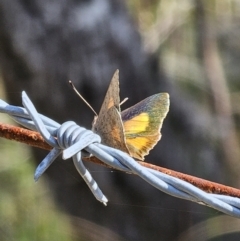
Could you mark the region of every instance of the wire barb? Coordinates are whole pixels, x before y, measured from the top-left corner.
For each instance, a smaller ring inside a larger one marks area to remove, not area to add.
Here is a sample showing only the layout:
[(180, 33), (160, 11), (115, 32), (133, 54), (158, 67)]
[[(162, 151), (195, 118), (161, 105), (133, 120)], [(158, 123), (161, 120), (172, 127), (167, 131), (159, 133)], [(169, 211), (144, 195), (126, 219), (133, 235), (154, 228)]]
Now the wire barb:
[(35, 173), (34, 178), (36, 182), (52, 163), (58, 155), (63, 154), (63, 160), (72, 157), (75, 166), (78, 171), (87, 184), (97, 200), (106, 205), (108, 201), (89, 172), (83, 164), (81, 152), (84, 149), (102, 161), (107, 165), (122, 171), (138, 175), (140, 177), (156, 188), (170, 195), (209, 206), (215, 209), (232, 216), (240, 218), (240, 199), (236, 197), (207, 193), (187, 182), (141, 165), (127, 154), (123, 152), (101, 144), (101, 138), (91, 131), (81, 127), (71, 121), (66, 122), (61, 125), (45, 116), (38, 114), (35, 108), (25, 92), (23, 92), (22, 96), (24, 108), (9, 105), (0, 99), (0, 112), (8, 114), (17, 122), (33, 130), (38, 130), (41, 134), (46, 142), (50, 144), (53, 148), (50, 152), (38, 166)]

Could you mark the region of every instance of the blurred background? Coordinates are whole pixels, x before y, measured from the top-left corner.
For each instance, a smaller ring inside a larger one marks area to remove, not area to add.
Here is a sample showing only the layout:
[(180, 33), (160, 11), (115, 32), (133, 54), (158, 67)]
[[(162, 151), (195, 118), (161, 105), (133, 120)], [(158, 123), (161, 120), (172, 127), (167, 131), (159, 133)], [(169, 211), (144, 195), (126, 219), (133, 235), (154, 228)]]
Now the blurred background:
[[(126, 108), (148, 96), (160, 92), (169, 92), (171, 102), (170, 111), (164, 123), (162, 131), (162, 139), (146, 158), (147, 162), (238, 188), (240, 187), (239, 135), (240, 125), (240, 67), (240, 2), (235, 0), (216, 1), (184, 0), (179, 1), (133, 0), (126, 1), (116, 0), (64, 0), (60, 1), (44, 0), (0, 0), (0, 98), (14, 105), (21, 105), (21, 91), (26, 90), (39, 112), (61, 123), (67, 120), (73, 120), (84, 127), (91, 128), (93, 114), (68, 85), (69, 78), (73, 81), (80, 92), (98, 113), (114, 70), (120, 68), (120, 99), (130, 98), (121, 108)], [(107, 208), (96, 201), (74, 168), (71, 160), (64, 161), (60, 159), (54, 163), (36, 184), (33, 179), (33, 173), (38, 163), (47, 155), (46, 151), (29, 148), (25, 145), (0, 139), (0, 240), (94, 240), (238, 240), (240, 236), (240, 220), (223, 215), (212, 209), (169, 196), (156, 190), (137, 177), (91, 164), (85, 163), (109, 200)], [(5, 115), (0, 114), (0, 122), (13, 123)]]

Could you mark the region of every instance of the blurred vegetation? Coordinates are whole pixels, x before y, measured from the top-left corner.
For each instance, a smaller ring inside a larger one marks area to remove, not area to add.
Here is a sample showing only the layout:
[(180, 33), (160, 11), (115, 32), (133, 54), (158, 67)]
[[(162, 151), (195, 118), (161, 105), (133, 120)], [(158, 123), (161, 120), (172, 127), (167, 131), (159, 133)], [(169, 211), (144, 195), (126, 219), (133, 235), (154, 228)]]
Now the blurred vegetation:
[[(209, 121), (207, 116), (211, 117), (209, 124), (209, 135), (213, 135), (224, 155), (224, 164), (228, 169), (227, 173), (230, 177), (234, 177), (231, 184), (239, 188), (240, 180), (239, 172), (240, 162), (239, 144), (240, 124), (240, 70), (239, 66), (240, 60), (240, 2), (235, 0), (221, 1), (217, 0), (207, 1), (208, 0), (198, 1), (183, 0), (139, 1), (134, 0), (129, 3), (129, 7), (139, 27), (143, 40), (143, 45), (145, 50), (157, 55), (162, 66), (171, 83), (183, 92), (182, 98), (186, 98), (197, 106), (197, 109), (201, 110), (204, 122)], [(207, 220), (197, 225), (205, 230), (207, 226), (210, 233), (205, 235), (205, 239), (203, 232), (199, 236), (200, 240), (208, 240), (212, 238), (215, 240), (235, 240), (239, 239), (239, 225), (238, 220), (230, 218), (233, 223), (230, 224), (227, 220), (228, 216), (221, 219), (217, 218), (211, 223)], [(182, 240), (195, 240), (198, 235), (197, 227), (192, 226), (193, 236), (194, 237), (190, 238), (190, 230), (187, 231), (188, 234)], [(224, 227), (216, 229), (216, 234), (214, 226), (222, 222), (228, 224)], [(230, 233), (238, 236), (231, 239)], [(227, 227), (235, 229), (231, 231), (227, 230)], [(225, 232), (226, 236), (222, 236)]]
[[(164, 69), (171, 81), (185, 91), (197, 98), (197, 100), (206, 98), (206, 95), (213, 95), (213, 90), (211, 90), (209, 77), (206, 73), (207, 67), (203, 61), (204, 48), (207, 40), (214, 42), (214, 46), (210, 46), (211, 50), (218, 56), (219, 66), (220, 73), (215, 73), (223, 76), (228, 91), (232, 93), (240, 89), (239, 75), (240, 71), (237, 63), (240, 58), (240, 44), (239, 40), (240, 34), (239, 28), (240, 22), (240, 4), (237, 0), (221, 1), (192, 1), (188, 0), (176, 1), (169, 1), (165, 0), (157, 1), (139, 1), (133, 0), (128, 2), (130, 10), (137, 24), (143, 39), (143, 45), (146, 51), (157, 54), (161, 57), (160, 62), (164, 65)], [(234, 106), (234, 112), (239, 112), (237, 106)], [(220, 87), (216, 84), (215, 89)], [(219, 79), (217, 84), (221, 84)]]
[[(239, 158), (240, 98), (240, 70), (239, 66), (240, 60), (240, 3), (236, 0), (221, 1), (217, 0), (207, 1), (192, 1), (188, 0), (174, 1), (163, 0), (159, 1), (153, 0), (132, 0), (127, 2), (129, 9), (142, 36), (144, 50), (157, 55), (170, 82), (182, 90), (185, 96), (198, 105), (213, 116), (212, 129), (212, 134), (220, 139), (229, 168), (233, 170), (239, 163)], [(72, 240), (71, 230), (67, 218), (56, 210), (52, 202), (51, 195), (46, 184), (41, 181), (36, 184), (33, 179), (34, 168), (32, 164), (30, 152), (26, 147), (20, 144), (0, 139), (1, 158), (0, 167), (0, 191), (1, 195), (0, 204), (0, 240)], [(1, 122), (10, 122), (1, 114)], [(4, 98), (2, 92), (0, 98)]]
[[(134, 0), (129, 2), (129, 7), (137, 23), (143, 39), (144, 50), (159, 56), (162, 67), (172, 84), (183, 92), (183, 97), (191, 101), (197, 108), (202, 110), (202, 117), (204, 122), (209, 121), (210, 135), (214, 136), (217, 143), (223, 151), (225, 159), (226, 165), (235, 178), (236, 185), (240, 183), (239, 179), (240, 161), (239, 145), (240, 111), (239, 105), (240, 95), (240, 70), (239, 66), (240, 58), (240, 33), (239, 29), (240, 25), (240, 2), (235, 0), (223, 1), (203, 1), (195, 0), (169, 1), (165, 0), (157, 1), (136, 1)], [(207, 116), (212, 117), (209, 120)]]

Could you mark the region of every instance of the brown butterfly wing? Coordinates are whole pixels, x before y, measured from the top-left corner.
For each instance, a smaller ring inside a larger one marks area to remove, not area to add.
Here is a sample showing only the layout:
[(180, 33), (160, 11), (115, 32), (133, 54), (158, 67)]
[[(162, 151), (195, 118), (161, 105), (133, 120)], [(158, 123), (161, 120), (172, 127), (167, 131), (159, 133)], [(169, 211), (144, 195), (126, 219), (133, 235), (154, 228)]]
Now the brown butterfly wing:
[(99, 115), (95, 121), (93, 125), (93, 131), (101, 136), (102, 143), (107, 145), (121, 150), (125, 152), (129, 153), (126, 145), (126, 141), (124, 135), (123, 124), (121, 118), (120, 112), (119, 81), (119, 72), (117, 69), (113, 76), (109, 86), (101, 108)]
[(161, 93), (149, 97), (140, 102), (133, 106), (125, 110), (121, 113), (126, 141), (127, 147), (129, 150), (131, 156), (140, 160), (144, 160), (144, 156), (148, 154), (150, 150), (154, 147), (161, 137), (160, 131), (162, 126), (163, 121), (167, 114), (169, 109), (169, 95), (166, 93)]

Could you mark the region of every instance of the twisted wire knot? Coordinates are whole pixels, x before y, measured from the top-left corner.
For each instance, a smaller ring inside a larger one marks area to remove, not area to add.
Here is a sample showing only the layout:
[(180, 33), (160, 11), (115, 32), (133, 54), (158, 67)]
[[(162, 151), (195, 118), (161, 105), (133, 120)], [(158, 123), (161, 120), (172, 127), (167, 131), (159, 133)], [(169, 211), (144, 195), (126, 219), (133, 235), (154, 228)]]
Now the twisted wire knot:
[(73, 156), (84, 149), (84, 148), (93, 143), (98, 143), (102, 142), (100, 136), (94, 133), (90, 130), (85, 129), (85, 128), (78, 125), (74, 122), (72, 121), (68, 121), (64, 123), (56, 130), (57, 142), (58, 144), (60, 149), (64, 150), (63, 153), (63, 159), (65, 159), (69, 158)]

